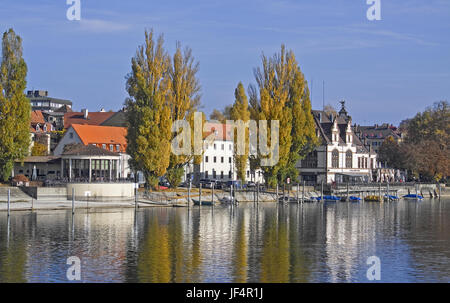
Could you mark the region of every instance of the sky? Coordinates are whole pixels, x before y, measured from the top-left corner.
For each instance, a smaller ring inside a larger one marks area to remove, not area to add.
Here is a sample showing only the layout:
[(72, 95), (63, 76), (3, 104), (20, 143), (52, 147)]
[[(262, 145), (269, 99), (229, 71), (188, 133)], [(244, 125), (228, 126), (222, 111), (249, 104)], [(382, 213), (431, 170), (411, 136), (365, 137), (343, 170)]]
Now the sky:
[(440, 100), (450, 100), (450, 0), (381, 0), (381, 20), (369, 21), (366, 15), (371, 6), (364, 0), (247, 0), (243, 1), (193, 0), (187, 1), (123, 0), (81, 0), (81, 20), (68, 21), (66, 13), (71, 6), (64, 0), (0, 0), (0, 29), (2, 33), (12, 27), (23, 40), (24, 58), (28, 66), (27, 89), (49, 90), (49, 96), (72, 100), (75, 111), (85, 107), (92, 111), (121, 109), (126, 97), (125, 78), (131, 69), (131, 60), (138, 46), (144, 44), (144, 29), (153, 29), (157, 35), (164, 34), (165, 46), (172, 55), (178, 40), (182, 46), (189, 46), (200, 65), (198, 76), (202, 89), (202, 111), (208, 114), (215, 108), (221, 109), (234, 102), (234, 90), (240, 81), (246, 86), (255, 82), (253, 69), (261, 65), (261, 53), (270, 56), (279, 51), (282, 44), (293, 51), (311, 90), (313, 109), (321, 109), (324, 102), (340, 109), (339, 100), (345, 100), (347, 109), (355, 123), (366, 125), (388, 122), (395, 125)]

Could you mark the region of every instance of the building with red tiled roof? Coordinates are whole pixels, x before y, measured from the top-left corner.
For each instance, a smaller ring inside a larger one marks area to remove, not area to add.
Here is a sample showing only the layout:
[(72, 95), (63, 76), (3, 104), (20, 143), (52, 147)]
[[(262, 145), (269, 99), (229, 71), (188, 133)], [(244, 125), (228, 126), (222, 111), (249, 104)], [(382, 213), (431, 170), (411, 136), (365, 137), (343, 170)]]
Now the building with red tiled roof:
[(49, 132), (54, 130), (53, 125), (45, 120), (42, 111), (38, 110), (31, 112), (30, 131), (30, 132), (35, 133), (44, 133)]
[[(68, 129), (54, 150), (54, 155), (59, 156), (64, 155), (66, 145), (81, 144), (85, 146), (100, 148), (106, 151), (119, 155), (117, 175), (121, 178), (127, 177), (131, 172), (128, 162), (130, 156), (126, 152), (127, 143), (126, 138), (127, 132), (127, 128), (122, 127), (104, 126), (81, 124), (72, 124)], [(93, 154), (89, 156), (85, 155), (92, 160), (98, 160), (98, 155)]]
[(102, 126), (94, 125), (90, 125), (72, 124), (67, 131), (55, 149), (54, 154), (57, 155), (63, 154), (64, 146), (68, 144), (79, 143), (86, 145), (94, 145), (100, 148), (106, 149), (110, 151), (125, 154), (127, 143), (126, 139), (127, 129), (123, 127)]
[(86, 108), (80, 112), (68, 112), (64, 113), (64, 129), (69, 129), (72, 124), (91, 125), (100, 125), (111, 117), (116, 113), (112, 112), (89, 112)]

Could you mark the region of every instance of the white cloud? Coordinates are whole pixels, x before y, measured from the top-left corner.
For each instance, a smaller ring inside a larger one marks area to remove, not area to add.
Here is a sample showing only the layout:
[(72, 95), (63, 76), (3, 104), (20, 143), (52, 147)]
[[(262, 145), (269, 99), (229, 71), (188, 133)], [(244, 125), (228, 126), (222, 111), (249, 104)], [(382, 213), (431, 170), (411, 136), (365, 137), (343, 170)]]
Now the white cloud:
[(96, 19), (85, 19), (83, 18), (79, 21), (80, 25), (80, 30), (92, 32), (97, 33), (101, 33), (116, 32), (125, 31), (131, 28), (131, 24), (126, 24), (108, 21), (104, 20)]

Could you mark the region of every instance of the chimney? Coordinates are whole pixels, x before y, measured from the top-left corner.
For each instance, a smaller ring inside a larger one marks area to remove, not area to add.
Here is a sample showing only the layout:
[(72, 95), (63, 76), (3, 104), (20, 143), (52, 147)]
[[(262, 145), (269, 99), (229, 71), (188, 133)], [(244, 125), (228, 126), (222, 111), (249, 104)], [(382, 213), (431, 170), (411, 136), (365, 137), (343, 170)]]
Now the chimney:
[(84, 119), (88, 119), (88, 109), (82, 109), (82, 111)]

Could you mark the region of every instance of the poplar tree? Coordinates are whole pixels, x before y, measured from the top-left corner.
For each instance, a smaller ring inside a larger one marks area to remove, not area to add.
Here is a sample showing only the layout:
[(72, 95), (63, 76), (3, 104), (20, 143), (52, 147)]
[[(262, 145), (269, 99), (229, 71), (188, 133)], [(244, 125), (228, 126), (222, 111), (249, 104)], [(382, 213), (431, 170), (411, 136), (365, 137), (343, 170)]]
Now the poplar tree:
[(22, 40), (11, 28), (3, 34), (2, 45), (2, 60), (0, 68), (0, 174), (3, 181), (7, 181), (11, 174), (15, 160), (21, 160), (29, 154), (30, 138), (29, 132), (31, 115), (30, 103), (24, 93), (26, 86), (27, 65), (22, 57)]
[[(192, 51), (188, 46), (182, 52), (180, 43), (177, 42), (176, 51), (173, 57), (171, 65), (168, 72), (171, 85), (168, 98), (172, 121), (180, 120), (184, 120), (188, 121), (193, 129), (193, 115), (200, 104), (200, 84), (197, 75), (199, 68), (199, 64), (192, 55)], [(177, 187), (181, 181), (184, 171), (184, 166), (193, 159), (193, 152), (189, 155), (176, 155), (171, 152), (169, 166), (167, 173), (167, 178), (172, 187)], [(178, 134), (174, 131), (171, 138), (175, 138)], [(193, 142), (191, 142), (191, 151), (193, 151)]]
[(170, 65), (170, 58), (164, 49), (162, 34), (155, 43), (153, 36), (153, 31), (145, 31), (145, 44), (138, 47), (137, 53), (132, 59), (132, 71), (127, 77), (126, 86), (129, 96), (126, 101), (126, 109), (128, 125), (127, 142), (127, 152), (131, 157), (130, 165), (136, 170), (140, 170), (144, 173), (148, 186), (157, 187), (159, 177), (164, 175), (169, 165), (170, 155), (171, 125), (172, 125), (171, 110), (168, 100), (171, 87), (170, 77), (168, 73)]
[[(304, 77), (292, 51), (286, 51), (285, 46), (281, 45), (281, 51), (269, 58), (262, 54), (262, 67), (254, 70), (257, 86), (251, 85), (249, 89), (251, 118), (257, 120), (279, 120), (280, 124), (279, 131), (279, 161), (276, 165), (269, 167), (262, 167), (266, 182), (270, 186), (275, 186), (277, 182), (285, 182), (287, 177), (296, 180), (298, 172), (295, 166), (298, 160), (305, 156), (319, 143), (315, 133), (315, 127), (312, 114), (307, 83)], [(249, 159), (253, 170), (260, 164), (260, 155), (256, 158)], [(270, 133), (270, 126), (268, 122), (268, 137)]]
[[(240, 81), (235, 91), (235, 101), (230, 111), (231, 120), (238, 121), (236, 120), (241, 120), (245, 123), (249, 121), (250, 117), (250, 114), (248, 106), (248, 100), (245, 91), (244, 87)], [(237, 129), (235, 129), (234, 140), (234, 160), (238, 179), (242, 180), (242, 182), (245, 182), (246, 174), (246, 170), (249, 154), (249, 130), (247, 127), (245, 130), (245, 151), (244, 155), (237, 155)]]

